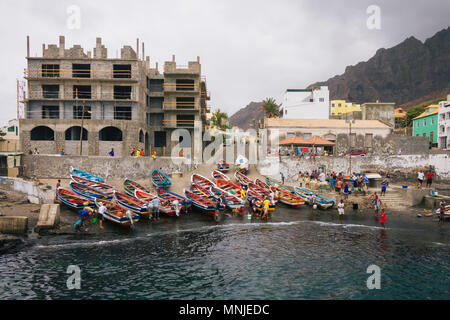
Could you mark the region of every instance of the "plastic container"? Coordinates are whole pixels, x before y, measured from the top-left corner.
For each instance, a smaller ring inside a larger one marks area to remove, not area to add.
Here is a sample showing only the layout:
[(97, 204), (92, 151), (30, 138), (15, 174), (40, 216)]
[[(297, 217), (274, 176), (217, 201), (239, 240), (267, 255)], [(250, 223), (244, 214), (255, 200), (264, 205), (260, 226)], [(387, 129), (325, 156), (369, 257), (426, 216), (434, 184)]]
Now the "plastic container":
[(402, 185), (403, 186), (401, 187), (405, 189), (409, 187), (406, 185)]

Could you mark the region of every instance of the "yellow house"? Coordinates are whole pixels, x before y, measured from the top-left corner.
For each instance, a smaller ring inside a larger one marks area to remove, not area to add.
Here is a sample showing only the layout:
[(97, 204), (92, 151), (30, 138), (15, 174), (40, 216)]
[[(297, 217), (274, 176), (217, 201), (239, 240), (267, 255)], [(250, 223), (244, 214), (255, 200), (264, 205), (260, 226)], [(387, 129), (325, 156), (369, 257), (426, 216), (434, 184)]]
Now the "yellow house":
[(330, 103), (331, 111), (331, 115), (337, 115), (355, 111), (361, 111), (360, 105), (359, 104), (355, 104), (351, 102), (347, 102), (344, 100), (331, 100)]

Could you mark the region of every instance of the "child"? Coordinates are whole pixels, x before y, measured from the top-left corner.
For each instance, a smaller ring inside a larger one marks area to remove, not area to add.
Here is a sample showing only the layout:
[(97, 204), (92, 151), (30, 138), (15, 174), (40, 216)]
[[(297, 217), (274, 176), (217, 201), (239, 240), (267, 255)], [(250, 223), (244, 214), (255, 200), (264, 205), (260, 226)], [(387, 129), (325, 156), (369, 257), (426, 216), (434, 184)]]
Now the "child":
[(386, 217), (386, 213), (384, 209), (385, 208), (382, 208), (380, 214), (381, 218), (380, 216), (380, 222), (383, 228), (385, 228)]

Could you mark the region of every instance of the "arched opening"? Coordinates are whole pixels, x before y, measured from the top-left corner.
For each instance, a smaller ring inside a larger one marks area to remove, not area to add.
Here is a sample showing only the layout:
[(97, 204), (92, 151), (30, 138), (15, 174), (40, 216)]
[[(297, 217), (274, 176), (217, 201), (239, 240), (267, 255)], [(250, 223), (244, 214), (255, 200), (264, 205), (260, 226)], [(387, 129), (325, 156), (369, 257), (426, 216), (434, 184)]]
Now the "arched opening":
[(39, 126), (32, 129), (30, 135), (30, 140), (41, 140), (54, 141), (54, 130), (46, 126)]
[(139, 141), (140, 143), (144, 143), (144, 134), (142, 130), (140, 130), (139, 135)]
[(143, 154), (148, 155), (149, 155), (150, 144), (149, 143), (149, 136), (148, 131), (145, 135), (145, 153)]
[(122, 131), (116, 127), (110, 126), (102, 129), (99, 133), (99, 140), (102, 141), (122, 141)]
[[(78, 141), (80, 140), (80, 136), (81, 128), (80, 126), (75, 126), (68, 128), (65, 132), (65, 140), (71, 140)], [(82, 140), (84, 141), (88, 140), (88, 132), (84, 127), (83, 130), (83, 135)]]

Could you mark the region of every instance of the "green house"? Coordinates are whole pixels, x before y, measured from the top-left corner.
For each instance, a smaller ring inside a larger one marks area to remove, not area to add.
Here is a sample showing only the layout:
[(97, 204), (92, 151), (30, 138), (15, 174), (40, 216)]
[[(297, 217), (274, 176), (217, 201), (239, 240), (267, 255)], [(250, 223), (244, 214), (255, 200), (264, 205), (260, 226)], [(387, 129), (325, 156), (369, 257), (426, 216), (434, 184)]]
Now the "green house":
[(426, 109), (422, 114), (417, 117), (413, 119), (413, 136), (424, 136), (428, 137), (433, 146), (437, 146), (438, 120), (438, 112), (439, 108), (438, 105), (429, 105)]

